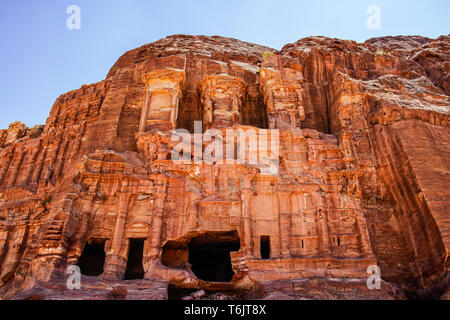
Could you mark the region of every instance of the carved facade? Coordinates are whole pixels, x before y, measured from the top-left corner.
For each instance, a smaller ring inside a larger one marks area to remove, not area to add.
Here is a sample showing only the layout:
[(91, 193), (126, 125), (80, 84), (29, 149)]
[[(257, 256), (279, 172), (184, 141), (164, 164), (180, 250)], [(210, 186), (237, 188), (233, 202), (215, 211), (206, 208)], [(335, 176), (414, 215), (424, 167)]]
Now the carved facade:
[(267, 107), (268, 119), (268, 125), (270, 129), (277, 128), (282, 129), (297, 128), (301, 128), (301, 122), (305, 120), (305, 115), (302, 98), (303, 94), (302, 83), (303, 81), (302, 66), (298, 64), (285, 57), (271, 56), (266, 59), (265, 63), (265, 67), (261, 68), (260, 74), (261, 78), (261, 91), (263, 95), (265, 104)]
[[(377, 56), (374, 43), (357, 44), (318, 37), (304, 39), (263, 60), (263, 53), (274, 50), (230, 39), (174, 36), (132, 51), (121, 57), (104, 81), (65, 94), (57, 100), (42, 132), (34, 133), (18, 124), (1, 133), (0, 170), (0, 292), (3, 298), (26, 298), (37, 294), (47, 298), (90, 297), (87, 292), (64, 291), (67, 266), (79, 265), (83, 282), (99, 298), (109, 298), (108, 286), (119, 284), (128, 290), (128, 298), (166, 299), (178, 289), (204, 289), (217, 292), (233, 292), (240, 298), (405, 298), (404, 293), (440, 292), (444, 296), (448, 262), (449, 235), (446, 226), (450, 187), (447, 182), (449, 134), (448, 128), (449, 94), (433, 79), (428, 79), (423, 66), (400, 55)], [(213, 128), (218, 135), (214, 140), (224, 150), (224, 161), (198, 162), (214, 141), (197, 140), (193, 121), (203, 121), (202, 132)], [(181, 142), (173, 139), (173, 129), (183, 129), (192, 151), (183, 162), (172, 161), (172, 152)], [(382, 290), (367, 290), (367, 267), (376, 265), (382, 269)], [(256, 156), (257, 163), (240, 161), (237, 149), (254, 137), (259, 149), (244, 148), (246, 159)], [(260, 164), (277, 162), (276, 173)], [(267, 137), (267, 144), (260, 144), (260, 137)], [(420, 138), (412, 137), (411, 132), (420, 132)], [(424, 169), (425, 157), (431, 164)], [(446, 38), (432, 42), (448, 42)]]
[(241, 79), (225, 74), (216, 75), (206, 76), (204, 80), (198, 84), (201, 101), (203, 108), (203, 121), (206, 128), (215, 127), (231, 127), (242, 123), (241, 110), (243, 103), (243, 98), (246, 92), (246, 88), (244, 83)]
[(176, 121), (178, 114), (179, 102), (183, 93), (185, 82), (185, 73), (181, 70), (171, 69), (167, 68), (153, 71), (144, 75), (143, 77), (143, 81), (146, 87), (146, 93), (140, 121), (139, 132), (145, 132), (151, 128), (165, 126), (172, 129), (176, 128)]

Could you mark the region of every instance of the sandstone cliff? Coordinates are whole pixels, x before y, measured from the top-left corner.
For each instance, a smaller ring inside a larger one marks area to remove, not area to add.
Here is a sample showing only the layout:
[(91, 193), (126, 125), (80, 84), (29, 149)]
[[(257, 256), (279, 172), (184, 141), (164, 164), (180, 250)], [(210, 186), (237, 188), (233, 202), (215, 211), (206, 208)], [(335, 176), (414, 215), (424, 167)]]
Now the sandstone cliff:
[[(226, 292), (235, 297), (279, 299), (390, 299), (448, 297), (448, 255), (450, 248), (450, 128), (449, 35), (433, 39), (421, 37), (387, 37), (370, 39), (364, 43), (312, 36), (285, 46), (281, 51), (224, 37), (172, 36), (125, 53), (112, 67), (105, 80), (62, 95), (55, 102), (45, 126), (31, 129), (20, 123), (13, 123), (8, 130), (0, 130), (0, 296), (4, 298), (93, 298), (162, 299), (181, 297), (186, 292), (204, 289), (209, 293)], [(279, 149), (277, 174), (265, 174), (263, 166), (239, 163), (234, 156), (224, 163), (174, 163), (170, 158), (172, 129), (182, 128), (193, 134), (195, 121), (203, 121), (203, 129), (253, 130), (256, 135), (267, 134), (267, 129), (279, 129)], [(67, 267), (78, 263), (83, 273), (81, 290), (66, 290)], [(380, 266), (382, 281), (380, 290), (369, 290), (366, 284), (368, 266)]]

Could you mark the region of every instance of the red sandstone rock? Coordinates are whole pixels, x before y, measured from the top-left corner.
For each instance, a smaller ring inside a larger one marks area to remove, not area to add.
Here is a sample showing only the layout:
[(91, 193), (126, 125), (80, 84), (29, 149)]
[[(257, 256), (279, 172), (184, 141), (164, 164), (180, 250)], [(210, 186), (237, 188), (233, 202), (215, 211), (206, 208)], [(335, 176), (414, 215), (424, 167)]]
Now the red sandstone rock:
[[(448, 35), (434, 40), (421, 37), (379, 37), (363, 43), (318, 37), (304, 38), (279, 51), (225, 37), (171, 36), (126, 53), (114, 65), (104, 81), (66, 93), (56, 100), (43, 131), (16, 123), (0, 133), (0, 296), (6, 299), (75, 299), (181, 299), (202, 288), (211, 299), (225, 299), (224, 291), (238, 298), (301, 299), (403, 299), (407, 296), (448, 298), (448, 274), (450, 186), (449, 75)], [(266, 128), (279, 129), (279, 154), (274, 157), (272, 144), (255, 152), (247, 149), (246, 157), (267, 155), (266, 159), (280, 161), (277, 175), (269, 175), (263, 165), (240, 164), (234, 156), (224, 163), (185, 164), (172, 162), (170, 155), (176, 144), (171, 139), (171, 129), (182, 128), (192, 133), (195, 120), (203, 121), (203, 129), (217, 129), (225, 136), (226, 129), (251, 130), (260, 135)], [(81, 276), (82, 290), (68, 290), (66, 268), (78, 263), (90, 277)], [(367, 267), (378, 264), (383, 279), (380, 290), (367, 289)], [(123, 280), (141, 276), (144, 280)]]
[(18, 141), (25, 136), (27, 129), (26, 125), (19, 121), (18, 122), (12, 123), (7, 130), (0, 130), (0, 146), (3, 147), (10, 145)]

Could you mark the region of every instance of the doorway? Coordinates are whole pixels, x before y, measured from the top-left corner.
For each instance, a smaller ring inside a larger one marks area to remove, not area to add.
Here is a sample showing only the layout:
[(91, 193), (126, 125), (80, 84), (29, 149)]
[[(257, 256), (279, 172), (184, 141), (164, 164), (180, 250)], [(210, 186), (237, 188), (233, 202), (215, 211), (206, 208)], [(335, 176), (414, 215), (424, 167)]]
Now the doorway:
[(271, 254), (270, 237), (271, 236), (261, 236), (260, 241), (260, 249), (261, 259), (270, 259)]
[(104, 269), (105, 257), (106, 257), (104, 248), (106, 240), (104, 239), (90, 239), (85, 245), (82, 254), (78, 260), (77, 264), (80, 268), (82, 274), (88, 276), (99, 276), (103, 273)]
[(189, 263), (191, 264), (193, 273), (201, 280), (213, 282), (230, 282), (234, 275), (232, 268), (230, 253), (232, 251), (238, 251), (240, 248), (240, 240), (237, 232), (235, 230), (231, 232), (208, 232), (199, 236), (192, 238), (188, 246), (189, 250)]
[(144, 279), (144, 271), (142, 263), (143, 259), (143, 252), (145, 239), (129, 239), (129, 250), (127, 263), (125, 275), (123, 280), (129, 280)]

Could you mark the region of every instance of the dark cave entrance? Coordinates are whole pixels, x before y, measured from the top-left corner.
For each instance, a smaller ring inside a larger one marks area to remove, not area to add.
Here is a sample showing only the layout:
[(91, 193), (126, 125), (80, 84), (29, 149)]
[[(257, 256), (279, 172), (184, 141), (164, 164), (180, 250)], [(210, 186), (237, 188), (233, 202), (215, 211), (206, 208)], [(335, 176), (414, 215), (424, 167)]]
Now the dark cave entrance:
[(104, 269), (105, 257), (106, 257), (104, 248), (106, 239), (91, 239), (86, 243), (82, 254), (79, 259), (77, 264), (80, 268), (82, 274), (88, 276), (99, 276), (103, 273)]
[(192, 238), (188, 246), (189, 250), (189, 263), (191, 264), (193, 273), (201, 280), (213, 282), (230, 282), (232, 279), (234, 274), (232, 267), (230, 253), (232, 251), (238, 251), (240, 248), (240, 240), (237, 231), (233, 231), (231, 232), (208, 232), (202, 235)]
[(143, 252), (145, 239), (129, 239), (129, 250), (127, 263), (125, 275), (123, 280), (129, 280), (144, 279), (144, 271), (142, 263), (143, 257)]
[[(261, 236), (260, 241), (260, 249), (261, 259), (270, 259), (271, 251), (270, 240), (270, 236)], [(303, 241), (302, 244), (303, 246)]]

